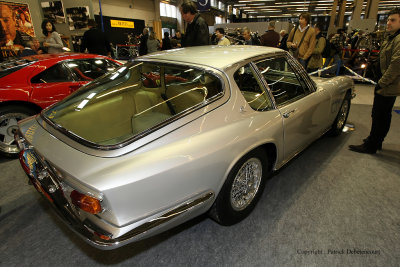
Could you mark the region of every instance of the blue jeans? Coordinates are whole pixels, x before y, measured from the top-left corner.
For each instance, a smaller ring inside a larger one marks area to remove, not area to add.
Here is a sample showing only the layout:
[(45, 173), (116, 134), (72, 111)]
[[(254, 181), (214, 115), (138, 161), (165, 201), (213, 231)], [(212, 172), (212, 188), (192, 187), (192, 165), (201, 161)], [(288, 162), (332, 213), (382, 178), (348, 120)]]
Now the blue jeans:
[(331, 74), (336, 75), (337, 67), (337, 65), (340, 60), (341, 59), (339, 54), (336, 54), (332, 57), (326, 58), (326, 60), (323, 66), (323, 68), (329, 67), (328, 66), (329, 64), (332, 58), (333, 58), (333, 62), (332, 65), (335, 65), (336, 63), (336, 66), (334, 66), (329, 69), (324, 71), (323, 73), (324, 75), (329, 74)]

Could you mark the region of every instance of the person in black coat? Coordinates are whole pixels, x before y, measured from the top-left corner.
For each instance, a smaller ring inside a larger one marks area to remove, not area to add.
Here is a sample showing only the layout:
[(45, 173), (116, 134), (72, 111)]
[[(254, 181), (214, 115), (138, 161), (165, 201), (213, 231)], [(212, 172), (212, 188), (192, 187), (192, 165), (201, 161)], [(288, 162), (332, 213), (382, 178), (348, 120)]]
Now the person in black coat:
[(149, 36), (148, 32), (149, 32), (147, 28), (144, 28), (143, 31), (143, 33), (140, 38), (139, 53), (140, 57), (142, 55), (146, 55), (148, 52), (147, 45), (147, 41)]
[(210, 43), (209, 38), (209, 29), (207, 24), (203, 18), (198, 14), (197, 7), (195, 3), (189, 0), (184, 0), (180, 8), (180, 10), (183, 20), (188, 23), (188, 25), (185, 34), (182, 39), (181, 45), (184, 47), (207, 45), (211, 44)]
[(288, 37), (289, 35), (285, 30), (281, 30), (280, 33), (280, 35), (282, 38), (280, 42), (280, 45), (277, 47), (282, 49), (288, 51), (287, 42)]
[(169, 37), (169, 33), (167, 32), (165, 32), (164, 35), (164, 37), (162, 41), (162, 50), (167, 50), (172, 49), (171, 41)]
[(107, 56), (111, 56), (111, 45), (106, 36), (101, 30), (97, 29), (97, 25), (94, 19), (90, 19), (89, 18), (88, 23), (89, 30), (86, 31), (83, 36), (81, 48), (81, 52), (85, 52), (86, 48), (90, 54), (97, 54)]

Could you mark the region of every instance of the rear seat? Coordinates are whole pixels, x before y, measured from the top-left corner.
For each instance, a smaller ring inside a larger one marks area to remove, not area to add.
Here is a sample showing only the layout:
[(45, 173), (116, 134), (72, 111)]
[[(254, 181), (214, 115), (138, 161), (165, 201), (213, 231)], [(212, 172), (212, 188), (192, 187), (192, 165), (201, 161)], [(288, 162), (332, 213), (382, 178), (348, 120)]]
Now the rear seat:
[(119, 142), (153, 127), (173, 116), (204, 101), (208, 93), (205, 85), (200, 84), (180, 85), (172, 85), (167, 87), (167, 95), (163, 95), (165, 99), (170, 99), (168, 104), (161, 96), (161, 88), (143, 88), (139, 90), (127, 90), (120, 93), (120, 94), (108, 99), (101, 98), (97, 100), (96, 97), (90, 100), (88, 104), (79, 111), (75, 112), (67, 112), (59, 117), (57, 120), (62, 126), (85, 139), (96, 143), (105, 144), (114, 144)]
[(141, 90), (134, 94), (136, 114), (132, 116), (132, 120), (131, 121), (133, 133), (136, 134), (144, 131), (164, 121), (172, 116), (172, 114), (167, 104), (158, 91), (158, 88), (152, 89)]
[(83, 138), (96, 143), (101, 143), (114, 138), (127, 135), (132, 134), (131, 118), (135, 111), (135, 103), (132, 97), (128, 93), (124, 93), (112, 98), (95, 102), (93, 98), (90, 103), (79, 111), (77, 112), (69, 112), (57, 119), (60, 124), (68, 130), (73, 132)]
[(176, 113), (179, 113), (204, 101), (208, 93), (207, 89), (204, 85), (200, 84), (197, 85), (193, 84), (188, 85), (175, 85), (167, 86), (166, 96), (170, 101)]

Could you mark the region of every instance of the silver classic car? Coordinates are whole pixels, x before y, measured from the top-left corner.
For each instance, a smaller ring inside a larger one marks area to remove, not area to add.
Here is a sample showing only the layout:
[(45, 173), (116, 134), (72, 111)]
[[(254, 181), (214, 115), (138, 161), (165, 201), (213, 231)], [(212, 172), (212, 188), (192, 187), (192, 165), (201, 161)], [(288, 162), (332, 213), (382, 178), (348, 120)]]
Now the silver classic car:
[(60, 102), (42, 111), (40, 115), (20, 121), (16, 140), (21, 150), (20, 157), (21, 164), (35, 187), (47, 199), (65, 222), (88, 242), (101, 249), (113, 249), (158, 233), (206, 212), (221, 225), (231, 225), (243, 219), (252, 211), (261, 195), (267, 178), (274, 171), (280, 168), (312, 142), (327, 132), (337, 136), (341, 133), (348, 115), (354, 86), (351, 78), (341, 77), (327, 79), (309, 76), (297, 61), (281, 49), (255, 46), (209, 46), (170, 50), (140, 57), (114, 71), (91, 82)]

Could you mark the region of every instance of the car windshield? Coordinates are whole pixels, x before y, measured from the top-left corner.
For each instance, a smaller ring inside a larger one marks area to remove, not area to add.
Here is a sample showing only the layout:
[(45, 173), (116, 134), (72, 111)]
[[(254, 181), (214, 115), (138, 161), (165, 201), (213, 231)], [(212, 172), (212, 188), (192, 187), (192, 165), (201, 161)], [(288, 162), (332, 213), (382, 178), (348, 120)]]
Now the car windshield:
[(43, 114), (51, 122), (73, 134), (74, 138), (78, 137), (96, 145), (109, 146), (120, 144), (135, 137), (143, 135), (153, 130), (185, 113), (193, 110), (209, 102), (222, 94), (223, 88), (221, 80), (213, 73), (186, 65), (168, 65), (139, 62), (131, 62), (112, 72), (92, 82), (57, 104), (47, 109)]
[(0, 64), (0, 78), (4, 77), (27, 66), (37, 61), (37, 59), (32, 60), (26, 59), (20, 59), (18, 60), (13, 60), (4, 62)]

